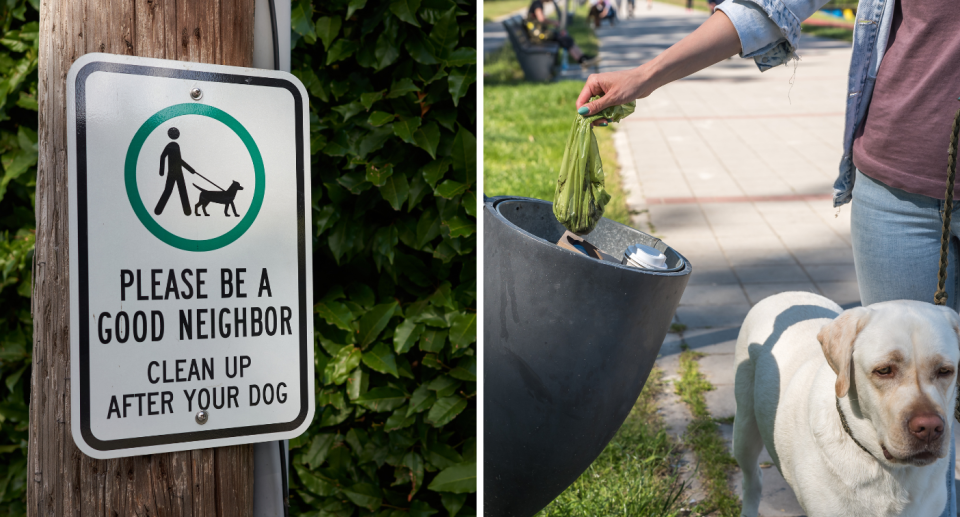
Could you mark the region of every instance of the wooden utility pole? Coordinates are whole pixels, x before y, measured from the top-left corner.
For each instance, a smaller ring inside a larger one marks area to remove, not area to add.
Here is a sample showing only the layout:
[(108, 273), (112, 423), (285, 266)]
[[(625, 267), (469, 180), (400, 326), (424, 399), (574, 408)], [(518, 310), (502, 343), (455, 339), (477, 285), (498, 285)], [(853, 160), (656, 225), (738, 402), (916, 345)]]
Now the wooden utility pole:
[(28, 470), (28, 517), (53, 516), (205, 516), (244, 517), (252, 515), (253, 454), (251, 445), (237, 446), (98, 461), (78, 451), (71, 436), (70, 388), (68, 167), (66, 103), (66, 76), (74, 60), (87, 53), (97, 52), (251, 67), (253, 50), (254, 0), (42, 0), (40, 11), (39, 92), (39, 152), (36, 193), (36, 243), (33, 292), (34, 342), (30, 402)]

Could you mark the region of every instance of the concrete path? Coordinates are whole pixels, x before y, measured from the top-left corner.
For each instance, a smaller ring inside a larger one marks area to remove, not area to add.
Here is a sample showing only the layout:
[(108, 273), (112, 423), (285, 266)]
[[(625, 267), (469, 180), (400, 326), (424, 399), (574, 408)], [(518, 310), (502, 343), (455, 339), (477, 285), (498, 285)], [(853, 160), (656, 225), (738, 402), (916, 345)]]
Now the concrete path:
[(507, 33), (503, 26), (502, 22), (494, 21), (492, 22), (484, 23), (483, 30), (484, 37), (483, 42), (483, 50), (485, 55), (489, 55), (503, 46), (507, 39)]
[[(760, 73), (752, 61), (735, 57), (663, 88), (638, 103), (637, 111), (618, 126), (615, 139), (630, 208), (638, 213), (636, 224), (660, 237), (690, 260), (694, 270), (675, 319), (688, 327), (682, 336), (672, 333), (664, 343), (658, 363), (669, 379), (675, 377), (681, 343), (706, 354), (699, 365), (717, 389), (707, 394), (708, 407), (715, 418), (731, 417), (736, 411), (733, 390), (733, 350), (741, 322), (752, 305), (767, 296), (784, 291), (798, 290), (819, 293), (846, 307), (860, 305), (850, 241), (849, 206), (833, 209), (831, 195), (840, 159), (847, 70), (852, 52), (849, 43), (804, 37), (799, 47), (800, 63)], [(658, 3), (650, 11), (638, 0), (634, 19), (600, 29), (602, 72), (630, 68), (647, 61), (695, 29), (708, 15)], [(760, 515), (799, 516), (804, 512), (775, 467), (764, 469), (764, 492)], [(673, 407), (663, 413), (682, 422), (684, 413)], [(732, 425), (721, 425), (725, 435), (732, 441)], [(730, 482), (740, 494), (739, 473)], [(771, 460), (765, 451), (761, 461)]]

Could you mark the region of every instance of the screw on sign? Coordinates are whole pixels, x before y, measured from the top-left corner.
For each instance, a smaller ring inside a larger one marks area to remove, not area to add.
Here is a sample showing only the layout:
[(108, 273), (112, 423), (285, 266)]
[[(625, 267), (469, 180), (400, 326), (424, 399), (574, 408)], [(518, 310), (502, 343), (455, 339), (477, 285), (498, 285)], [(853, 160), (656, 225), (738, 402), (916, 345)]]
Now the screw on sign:
[(308, 131), (307, 94), (297, 79), (286, 73), (88, 53), (75, 62), (68, 77), (68, 109), (70, 165), (71, 255), (71, 318), (72, 385), (73, 436), (82, 451), (99, 459), (294, 438), (308, 427), (314, 412), (311, 276)]

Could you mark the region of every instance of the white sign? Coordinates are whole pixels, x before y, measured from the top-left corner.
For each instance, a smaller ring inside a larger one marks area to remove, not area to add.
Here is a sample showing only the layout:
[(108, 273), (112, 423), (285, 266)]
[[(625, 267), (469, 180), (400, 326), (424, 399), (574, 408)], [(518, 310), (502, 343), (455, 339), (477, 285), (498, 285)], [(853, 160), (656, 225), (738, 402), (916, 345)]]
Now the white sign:
[(72, 434), (82, 452), (100, 459), (292, 438), (307, 429), (314, 415), (314, 377), (308, 97), (301, 83), (290, 73), (89, 53), (73, 63), (67, 78), (69, 172)]

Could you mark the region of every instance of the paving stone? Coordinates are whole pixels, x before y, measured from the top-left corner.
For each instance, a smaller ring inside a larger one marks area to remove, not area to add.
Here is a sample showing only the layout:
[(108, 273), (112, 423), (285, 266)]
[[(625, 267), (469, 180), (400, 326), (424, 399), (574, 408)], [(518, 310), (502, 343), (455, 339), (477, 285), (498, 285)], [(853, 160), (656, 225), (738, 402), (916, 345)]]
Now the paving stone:
[(735, 376), (734, 365), (734, 358), (735, 342), (731, 342), (726, 348), (726, 353), (705, 353), (703, 348), (696, 350), (705, 355), (699, 359), (700, 369), (714, 385), (733, 385)]
[(806, 219), (801, 223), (781, 221), (766, 219), (772, 225), (773, 229), (778, 235), (790, 238), (794, 238), (805, 239), (809, 237), (816, 237), (825, 234), (835, 234), (831, 228), (817, 218), (807, 215)]
[(784, 244), (791, 249), (809, 249), (834, 248), (841, 248), (848, 247), (849, 243), (831, 231), (815, 235), (802, 235), (784, 234), (780, 236)]
[(736, 304), (679, 306), (677, 310), (677, 320), (691, 328), (711, 328), (737, 326), (741, 324), (750, 308), (750, 303), (740, 303)]
[(723, 262), (723, 252), (712, 233), (705, 237), (671, 237), (670, 235), (660, 234), (659, 230), (656, 232), (661, 235), (663, 241), (670, 246), (685, 256), (692, 257), (696, 256), (699, 257), (707, 255), (715, 262)]
[(740, 327), (737, 325), (728, 327), (704, 329), (691, 329), (684, 332), (684, 341), (690, 349), (706, 354), (734, 354), (735, 343), (739, 334)]
[(697, 261), (691, 259), (691, 264), (694, 268), (688, 283), (688, 288), (697, 285), (728, 285), (730, 284), (739, 285), (738, 279), (731, 268), (711, 263), (702, 265)]
[(659, 352), (658, 359), (673, 355), (678, 355), (682, 350), (681, 346), (683, 342), (683, 340), (679, 334), (670, 332), (667, 336), (661, 346)]
[[(708, 410), (714, 418), (724, 418), (733, 417), (736, 412), (736, 405), (733, 384), (720, 385), (714, 384), (714, 390), (706, 392), (704, 395)], [(733, 363), (733, 359), (731, 355), (730, 360), (731, 366)]]
[(829, 247), (803, 247), (805, 246), (790, 247), (790, 252), (802, 266), (829, 264), (848, 264), (852, 265), (854, 262), (852, 248), (847, 244)]
[(793, 291), (802, 291), (822, 294), (821, 290), (812, 282), (797, 282), (793, 283), (771, 283), (749, 284), (744, 286), (748, 300), (754, 305), (765, 298), (779, 293)]
[(722, 224), (711, 222), (713, 234), (719, 237), (726, 238), (739, 238), (746, 236), (757, 239), (761, 238), (765, 239), (776, 240), (779, 235), (773, 230), (761, 219), (758, 223), (750, 224), (743, 223), (737, 224), (726, 223)]
[(775, 249), (734, 249), (725, 251), (725, 256), (728, 262), (735, 267), (744, 266), (792, 265), (797, 263), (792, 254), (785, 248)]
[(750, 233), (746, 233), (738, 236), (728, 236), (730, 235), (717, 236), (717, 240), (721, 248), (725, 251), (735, 251), (749, 249), (787, 250), (780, 238), (774, 235), (770, 235), (759, 237), (755, 237)]
[(818, 282), (818, 286), (824, 296), (834, 301), (843, 307), (848, 308), (860, 305), (860, 296), (857, 282)]
[(837, 265), (817, 264), (808, 265), (804, 268), (809, 276), (816, 282), (837, 282), (856, 283), (857, 280), (855, 268), (852, 264)]
[(749, 303), (743, 291), (742, 287), (738, 284), (731, 285), (688, 285), (683, 294), (680, 303), (682, 305), (723, 305), (731, 303)]
[(795, 264), (788, 265), (754, 266), (743, 266), (734, 268), (735, 272), (740, 280), (744, 285), (755, 284), (791, 283), (809, 281), (809, 278), (802, 268)]

